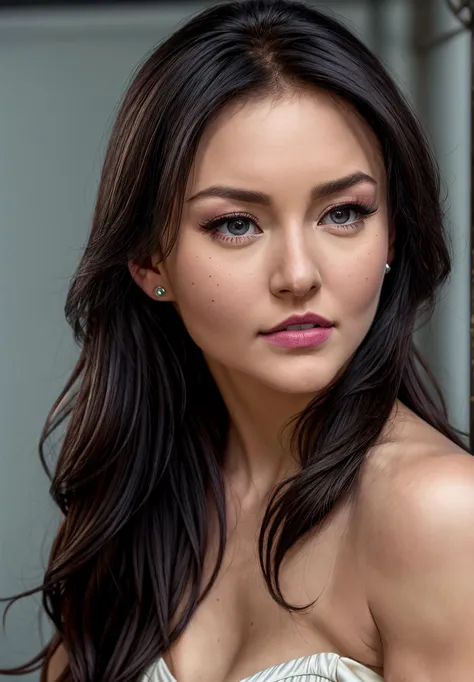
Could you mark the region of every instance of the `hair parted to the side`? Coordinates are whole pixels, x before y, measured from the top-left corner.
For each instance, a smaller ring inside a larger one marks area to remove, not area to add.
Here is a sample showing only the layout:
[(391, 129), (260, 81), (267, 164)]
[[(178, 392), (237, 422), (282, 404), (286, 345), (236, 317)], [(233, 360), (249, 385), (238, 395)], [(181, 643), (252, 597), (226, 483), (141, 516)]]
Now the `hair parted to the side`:
[[(434, 400), (421, 378), (426, 374), (411, 338), (418, 310), (430, 307), (451, 266), (442, 225), (437, 169), (415, 117), (376, 57), (341, 24), (308, 6), (288, 0), (253, 0), (215, 5), (192, 18), (163, 43), (141, 67), (124, 98), (111, 138), (102, 174), (90, 237), (68, 294), (65, 312), (81, 350), (76, 368), (49, 415), (41, 437), (40, 452), (45, 468), (44, 443), (63, 421), (67, 427), (52, 478), (51, 493), (64, 514), (41, 587), (10, 600), (38, 592), (57, 632), (49, 646), (24, 667), (0, 672), (21, 674), (43, 667), (61, 642), (69, 654), (69, 667), (61, 679), (82, 682), (136, 682), (185, 627), (205, 589), (210, 587), (221, 563), (225, 534), (224, 496), (220, 465), (228, 428), (228, 413), (201, 353), (191, 339), (171, 303), (153, 302), (134, 283), (126, 266), (131, 258), (145, 264), (156, 249), (168, 254), (176, 235), (187, 179), (203, 130), (230, 103), (307, 87), (323, 88), (351, 104), (369, 123), (381, 144), (387, 171), (391, 221), (396, 232), (395, 259), (390, 277), (386, 277), (375, 321), (344, 374), (294, 422), (294, 441), (300, 453), (301, 472), (279, 486), (270, 502), (261, 531), (260, 560), (268, 587), (275, 600), (288, 608), (278, 583), (279, 567), (286, 552), (308, 531), (320, 528), (330, 511), (355, 488), (366, 453), (378, 440), (397, 398), (455, 443), (463, 445), (448, 424), (442, 400)], [(202, 586), (209, 494), (219, 515), (220, 549), (211, 583)]]

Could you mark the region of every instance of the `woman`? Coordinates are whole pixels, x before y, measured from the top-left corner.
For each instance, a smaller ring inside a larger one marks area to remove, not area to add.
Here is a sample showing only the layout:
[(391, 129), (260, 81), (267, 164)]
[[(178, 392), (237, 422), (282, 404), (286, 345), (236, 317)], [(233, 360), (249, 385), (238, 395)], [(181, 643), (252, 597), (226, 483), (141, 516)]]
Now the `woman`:
[(340, 24), (309, 7), (287, 0), (251, 0), (214, 6), (193, 18), (160, 46), (141, 68), (124, 99), (108, 148), (90, 239), (68, 295), (66, 314), (83, 349), (73, 375), (51, 412), (41, 442), (69, 416), (51, 491), (64, 513), (42, 588), (46, 608), (57, 633), (39, 657), (43, 680), (191, 682), (321, 682), (412, 682), (466, 682), (474, 676), (474, 465), (448, 421), (441, 402), (425, 384), (426, 373), (411, 337), (418, 312), (429, 308), (449, 271), (435, 166), (415, 118), (376, 58)]

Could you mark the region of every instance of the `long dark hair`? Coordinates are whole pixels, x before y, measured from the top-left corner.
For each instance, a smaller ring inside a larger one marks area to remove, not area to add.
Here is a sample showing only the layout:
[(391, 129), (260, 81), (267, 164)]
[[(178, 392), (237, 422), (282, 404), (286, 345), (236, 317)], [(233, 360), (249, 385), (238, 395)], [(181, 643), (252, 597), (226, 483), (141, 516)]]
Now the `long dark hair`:
[[(76, 367), (49, 415), (41, 437), (40, 452), (45, 468), (44, 445), (61, 423), (67, 426), (51, 481), (51, 494), (65, 516), (53, 544), (42, 587), (43, 605), (56, 630), (53, 640), (36, 658), (14, 672), (27, 672), (45, 665), (61, 642), (68, 653), (69, 666), (61, 679), (82, 682), (137, 682), (184, 628), (220, 568), (225, 536), (224, 490), (220, 468), (229, 424), (227, 411), (201, 353), (191, 339), (172, 305), (154, 302), (134, 284), (126, 264), (132, 259), (144, 265), (158, 248), (165, 257), (174, 244), (189, 170), (204, 129), (228, 103), (281, 94), (295, 87), (317, 87), (338, 95), (362, 115), (376, 134), (383, 151), (388, 179), (390, 218), (396, 236), (394, 268), (384, 284), (375, 320), (344, 374), (295, 419), (293, 436), (301, 461), (301, 472), (276, 487), (261, 528), (260, 561), (269, 591), (277, 602), (288, 608), (278, 580), (280, 564), (287, 551), (309, 531), (319, 529), (332, 510), (354, 490), (367, 452), (378, 442), (397, 399), (454, 442), (464, 446), (448, 423), (442, 398), (425, 385), (427, 372), (411, 338), (418, 313), (431, 308), (438, 288), (449, 274), (450, 262), (443, 229), (437, 169), (415, 117), (376, 57), (341, 24), (308, 6), (288, 0), (251, 0), (215, 5), (192, 18), (161, 45), (141, 67), (124, 98), (111, 138), (102, 174), (91, 234), (68, 294), (65, 311), (81, 351)], [(210, 499), (220, 523), (220, 550), (213, 575), (207, 585), (202, 584)]]

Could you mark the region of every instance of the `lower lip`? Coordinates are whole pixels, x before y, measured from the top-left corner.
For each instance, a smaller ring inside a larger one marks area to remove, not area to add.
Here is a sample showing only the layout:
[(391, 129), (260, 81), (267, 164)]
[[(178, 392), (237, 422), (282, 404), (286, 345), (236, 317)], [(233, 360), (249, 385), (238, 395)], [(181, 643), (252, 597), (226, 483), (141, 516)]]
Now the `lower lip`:
[(288, 330), (276, 332), (264, 335), (269, 342), (285, 348), (305, 348), (319, 346), (327, 340), (333, 331), (333, 327), (322, 327), (303, 330)]

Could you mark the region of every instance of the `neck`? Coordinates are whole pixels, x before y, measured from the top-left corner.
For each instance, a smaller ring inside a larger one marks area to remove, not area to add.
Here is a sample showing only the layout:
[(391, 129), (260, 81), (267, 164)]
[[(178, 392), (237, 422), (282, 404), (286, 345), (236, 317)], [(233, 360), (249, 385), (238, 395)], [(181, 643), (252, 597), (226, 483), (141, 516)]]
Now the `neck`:
[(314, 394), (297, 395), (279, 392), (259, 383), (252, 378), (212, 363), (208, 364), (229, 412), (230, 420), (230, 428), (227, 448), (224, 460), (224, 475), (234, 490), (238, 490), (240, 498), (246, 497), (265, 496), (283, 478), (296, 472), (299, 467), (298, 459), (290, 444), (292, 429), (288, 422), (308, 405)]

